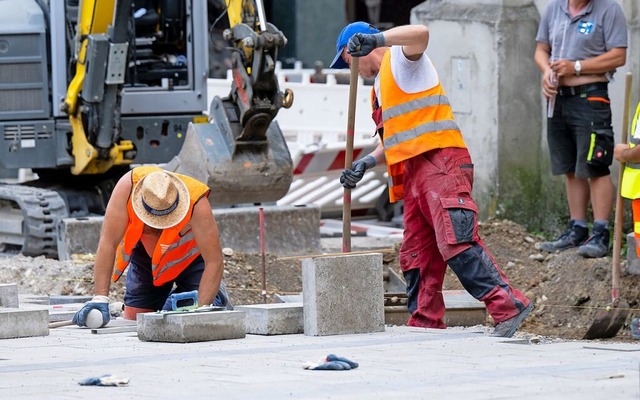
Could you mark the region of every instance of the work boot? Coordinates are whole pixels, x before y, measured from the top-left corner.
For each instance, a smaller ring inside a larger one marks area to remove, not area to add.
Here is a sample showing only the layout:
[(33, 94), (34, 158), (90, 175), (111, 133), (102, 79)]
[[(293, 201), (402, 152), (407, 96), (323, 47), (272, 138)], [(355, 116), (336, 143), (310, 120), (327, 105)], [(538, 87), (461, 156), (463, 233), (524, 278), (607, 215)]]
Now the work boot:
[(516, 331), (524, 320), (530, 313), (533, 307), (533, 303), (531, 301), (528, 306), (524, 309), (517, 315), (509, 319), (495, 325), (494, 331), (492, 336), (509, 338), (513, 336)]
[(566, 231), (560, 235), (558, 239), (554, 241), (541, 242), (539, 246), (540, 249), (550, 252), (560, 251), (579, 246), (584, 243), (588, 236), (588, 228), (574, 225), (573, 219), (569, 223)]
[(610, 233), (608, 229), (604, 228), (593, 231), (591, 236), (578, 248), (577, 253), (582, 256), (588, 258), (597, 258), (604, 257), (609, 251), (609, 245)]

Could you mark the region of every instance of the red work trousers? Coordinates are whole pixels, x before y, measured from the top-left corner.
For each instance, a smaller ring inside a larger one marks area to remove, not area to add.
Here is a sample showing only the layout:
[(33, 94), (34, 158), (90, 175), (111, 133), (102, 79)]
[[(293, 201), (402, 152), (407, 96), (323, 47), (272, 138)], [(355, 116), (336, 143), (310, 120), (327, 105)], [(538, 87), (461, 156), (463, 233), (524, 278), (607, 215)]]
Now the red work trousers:
[(473, 165), (467, 149), (455, 148), (433, 150), (405, 161), (404, 184), (404, 237), (400, 253), (400, 262), (407, 284), (408, 306), (411, 316), (407, 324), (411, 326), (434, 328), (446, 328), (443, 319), (445, 309), (442, 287), (447, 265), (451, 267), (467, 291), (477, 299), (484, 302), (496, 324), (515, 316), (529, 304), (529, 300), (519, 291), (511, 286), (478, 235), (477, 206), (471, 196), (473, 180)]

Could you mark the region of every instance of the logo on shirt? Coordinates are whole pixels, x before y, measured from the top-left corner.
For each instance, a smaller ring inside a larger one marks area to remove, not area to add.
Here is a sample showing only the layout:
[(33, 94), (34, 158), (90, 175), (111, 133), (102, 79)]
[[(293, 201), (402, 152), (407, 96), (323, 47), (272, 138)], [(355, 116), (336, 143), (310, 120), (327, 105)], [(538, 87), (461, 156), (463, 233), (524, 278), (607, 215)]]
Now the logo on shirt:
[(580, 21), (578, 25), (578, 32), (582, 34), (586, 35), (590, 34), (593, 30), (595, 26), (593, 22), (589, 21)]

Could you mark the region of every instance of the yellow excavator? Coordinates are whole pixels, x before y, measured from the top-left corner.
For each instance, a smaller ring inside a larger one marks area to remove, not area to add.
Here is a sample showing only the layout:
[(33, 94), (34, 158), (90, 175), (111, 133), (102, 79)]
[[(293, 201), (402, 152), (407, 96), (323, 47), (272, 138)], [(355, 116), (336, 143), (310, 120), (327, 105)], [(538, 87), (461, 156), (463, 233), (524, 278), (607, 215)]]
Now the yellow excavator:
[[(0, 248), (14, 248), (26, 255), (57, 257), (56, 225), (62, 218), (102, 214), (116, 180), (134, 164), (160, 164), (171, 170), (190, 175), (208, 183), (212, 190), (211, 203), (216, 206), (273, 202), (287, 194), (292, 178), (292, 160), (281, 130), (274, 119), (279, 110), (292, 106), (293, 92), (280, 90), (275, 70), (278, 49), (287, 44), (284, 34), (266, 20), (261, 0), (225, 0), (223, 10), (212, 23), (208, 17), (207, 2), (202, 0), (1, 0), (0, 6), (0, 174), (30, 168), (38, 178), (21, 184), (0, 184)], [(228, 97), (215, 99), (207, 106), (208, 44), (212, 30), (219, 21), (229, 22), (223, 36), (229, 44), (233, 83)]]

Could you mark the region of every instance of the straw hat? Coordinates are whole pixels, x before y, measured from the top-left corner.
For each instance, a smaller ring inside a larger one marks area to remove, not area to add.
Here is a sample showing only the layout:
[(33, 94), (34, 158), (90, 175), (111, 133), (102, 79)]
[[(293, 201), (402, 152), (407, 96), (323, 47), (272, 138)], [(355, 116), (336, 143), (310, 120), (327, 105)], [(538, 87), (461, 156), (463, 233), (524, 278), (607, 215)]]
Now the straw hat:
[(190, 199), (189, 192), (186, 186), (178, 177), (171, 173), (166, 171), (155, 171), (145, 176), (133, 187), (132, 200), (133, 209), (137, 216), (147, 225), (153, 228), (160, 229), (169, 228), (179, 223), (186, 215), (189, 209)]

